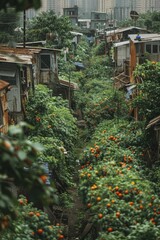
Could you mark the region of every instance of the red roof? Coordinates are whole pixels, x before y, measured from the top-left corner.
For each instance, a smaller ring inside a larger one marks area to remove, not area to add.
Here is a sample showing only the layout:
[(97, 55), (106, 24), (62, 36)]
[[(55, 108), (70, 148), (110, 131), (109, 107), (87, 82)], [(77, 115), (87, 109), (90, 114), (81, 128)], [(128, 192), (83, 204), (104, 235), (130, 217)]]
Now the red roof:
[(0, 81), (0, 90), (4, 90), (3, 89), (8, 87), (9, 85), (9, 83), (5, 81), (1, 80)]

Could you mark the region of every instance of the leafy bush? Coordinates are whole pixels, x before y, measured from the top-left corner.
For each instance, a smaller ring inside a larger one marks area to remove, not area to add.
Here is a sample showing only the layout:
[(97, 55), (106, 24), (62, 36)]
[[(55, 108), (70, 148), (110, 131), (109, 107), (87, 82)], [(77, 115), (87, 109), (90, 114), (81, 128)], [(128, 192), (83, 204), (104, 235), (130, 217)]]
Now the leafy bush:
[(84, 151), (81, 162), (80, 177), (80, 192), (87, 209), (92, 216), (92, 221), (98, 226), (99, 232), (99, 237), (96, 239), (130, 239), (135, 235), (133, 226), (135, 226), (137, 235), (137, 239), (141, 239), (141, 234), (142, 228), (147, 229), (143, 236), (149, 232), (150, 232), (151, 239), (155, 237), (159, 237), (158, 227), (160, 223), (160, 207), (160, 200), (153, 188), (154, 184), (149, 182), (146, 178), (145, 173), (145, 167), (143, 147), (140, 143), (143, 138), (142, 130), (138, 128), (138, 124), (130, 123), (126, 121), (119, 121), (114, 120), (110, 121), (104, 121), (96, 130), (91, 140), (91, 146), (88, 146)]
[(0, 173), (0, 187), (1, 191), (0, 198), (0, 228), (6, 228), (4, 223), (7, 216), (15, 217), (14, 202), (15, 204), (16, 194), (11, 190), (14, 185), (24, 188), (31, 196), (32, 200), (36, 203), (41, 201), (44, 205), (46, 202), (51, 203), (51, 199), (54, 200), (54, 189), (50, 187), (46, 187), (46, 184), (41, 180), (41, 176), (45, 176), (45, 171), (43, 167), (36, 161), (39, 151), (43, 149), (39, 144), (33, 143), (27, 139), (24, 134), (24, 128), (27, 129), (28, 125), (25, 123), (21, 123), (17, 126), (11, 126), (7, 136), (0, 135), (0, 152), (1, 158)]
[(58, 224), (54, 226), (55, 225), (52, 225), (48, 218), (48, 215), (41, 210), (34, 207), (32, 203), (28, 203), (27, 199), (23, 196), (19, 196), (18, 203), (15, 207), (16, 209), (17, 216), (16, 220), (12, 221), (9, 229), (5, 230), (0, 234), (1, 240), (8, 240), (12, 239), (19, 240), (29, 240), (36, 239), (38, 240), (43, 239), (48, 240), (52, 239), (56, 240), (60, 239), (64, 239), (64, 235), (62, 233), (63, 228)]
[(75, 119), (70, 112), (70, 110), (66, 107), (67, 105), (66, 101), (62, 100), (60, 97), (56, 98), (51, 96), (51, 91), (44, 86), (38, 85), (36, 88), (35, 94), (29, 100), (26, 107), (27, 113), (26, 121), (31, 124), (34, 128), (29, 134), (32, 136), (37, 136), (39, 135), (45, 137), (53, 137), (58, 139), (62, 142), (64, 143), (64, 147), (69, 151), (71, 150), (77, 137), (77, 132), (76, 121)]
[(160, 96), (159, 86), (160, 82), (160, 63), (158, 62), (153, 62), (147, 61), (147, 62), (141, 65), (137, 65), (134, 75), (138, 82), (138, 88), (139, 92), (137, 96), (135, 97), (133, 102), (133, 106), (138, 108), (139, 110), (139, 115), (140, 119), (145, 119), (147, 125), (150, 120), (159, 115), (160, 110), (160, 106), (159, 102)]

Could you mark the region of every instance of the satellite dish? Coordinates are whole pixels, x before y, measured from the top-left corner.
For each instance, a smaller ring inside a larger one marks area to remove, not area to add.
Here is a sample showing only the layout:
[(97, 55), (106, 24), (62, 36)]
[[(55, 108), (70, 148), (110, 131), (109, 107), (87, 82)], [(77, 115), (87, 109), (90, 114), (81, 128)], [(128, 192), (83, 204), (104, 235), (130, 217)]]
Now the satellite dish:
[(131, 12), (130, 10), (130, 16), (132, 19), (136, 21), (139, 17), (139, 15), (136, 11), (132, 10)]

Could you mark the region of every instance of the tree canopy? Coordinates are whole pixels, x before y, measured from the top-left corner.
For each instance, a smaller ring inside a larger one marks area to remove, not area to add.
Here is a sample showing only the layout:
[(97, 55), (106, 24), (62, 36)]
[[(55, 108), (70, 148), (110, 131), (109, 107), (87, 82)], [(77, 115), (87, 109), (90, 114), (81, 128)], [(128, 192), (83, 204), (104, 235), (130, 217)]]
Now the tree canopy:
[(9, 7), (14, 7), (17, 11), (21, 11), (26, 9), (33, 8), (37, 9), (40, 8), (41, 4), (41, 0), (1, 0), (0, 3), (0, 10), (3, 9), (7, 9)]
[(46, 40), (47, 37), (48, 39), (48, 40), (52, 45), (55, 41), (57, 46), (64, 46), (66, 42), (71, 36), (70, 31), (72, 30), (72, 26), (69, 18), (64, 16), (58, 16), (51, 10), (52, 11), (43, 12), (41, 13), (30, 21), (27, 28), (27, 40), (31, 41), (35, 41)]
[(19, 18), (19, 14), (14, 10), (16, 9), (11, 8), (7, 9), (7, 12), (6, 12), (3, 10), (0, 11), (0, 42), (2, 43), (6, 43), (10, 40), (11, 40), (14, 35), (15, 35), (15, 31), (14, 31), (17, 26), (17, 25)]
[(160, 12), (154, 11), (155, 12), (151, 12), (147, 11), (149, 12), (142, 14), (140, 14), (138, 20), (135, 22), (134, 23), (132, 19), (127, 19), (123, 21), (119, 22), (119, 26), (121, 27), (125, 27), (135, 25), (139, 27), (146, 28), (149, 30), (153, 31), (154, 32), (160, 32)]

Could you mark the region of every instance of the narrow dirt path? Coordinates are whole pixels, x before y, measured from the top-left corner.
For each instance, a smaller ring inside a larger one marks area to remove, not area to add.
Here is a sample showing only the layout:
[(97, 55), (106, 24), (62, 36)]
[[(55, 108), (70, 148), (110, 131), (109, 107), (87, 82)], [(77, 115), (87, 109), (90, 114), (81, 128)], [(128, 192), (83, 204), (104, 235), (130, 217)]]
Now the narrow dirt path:
[[(81, 221), (82, 214), (84, 211), (84, 207), (78, 194), (78, 189), (75, 187), (71, 189), (70, 188), (69, 192), (71, 195), (73, 199), (73, 204), (72, 208), (69, 209), (67, 214), (68, 216), (68, 239), (71, 240), (77, 240), (80, 238), (78, 237), (80, 233), (79, 233)], [(84, 219), (84, 216), (83, 217)]]

